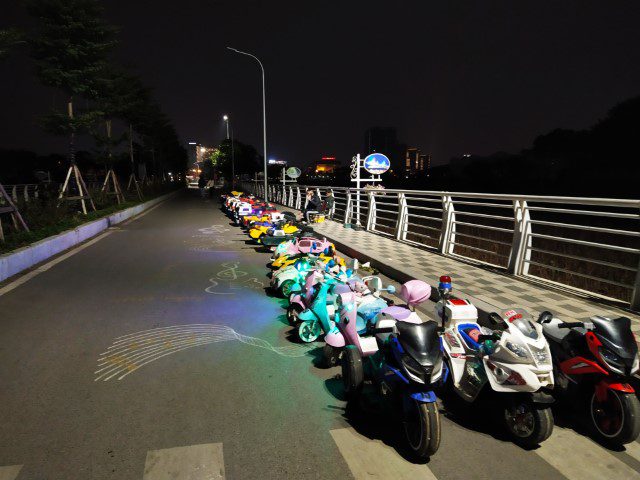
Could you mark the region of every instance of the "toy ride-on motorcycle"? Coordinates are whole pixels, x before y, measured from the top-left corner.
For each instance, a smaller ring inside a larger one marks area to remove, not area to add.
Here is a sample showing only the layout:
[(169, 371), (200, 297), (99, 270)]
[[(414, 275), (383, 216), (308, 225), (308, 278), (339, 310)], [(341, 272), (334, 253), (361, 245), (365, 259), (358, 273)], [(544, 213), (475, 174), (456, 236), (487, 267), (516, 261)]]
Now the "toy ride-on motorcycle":
[(640, 431), (640, 405), (634, 389), (629, 383), (632, 377), (640, 368), (637, 345), (631, 330), (630, 318), (622, 317), (612, 319), (600, 316), (595, 316), (584, 322), (564, 322), (555, 317), (549, 312), (543, 312), (538, 320), (550, 344), (556, 379), (556, 389), (554, 393), (558, 399), (580, 405), (579, 399), (583, 399), (582, 406), (586, 407), (593, 431), (600, 440), (613, 446), (618, 446), (632, 442), (638, 438)]
[[(371, 378), (383, 396), (399, 407), (405, 437), (413, 455), (422, 461), (437, 452), (440, 442), (440, 419), (433, 385), (440, 380), (443, 370), (443, 363), (437, 324), (431, 321), (423, 322), (411, 308), (429, 297), (430, 287), (424, 282), (413, 280), (403, 285), (400, 296), (407, 301), (407, 307), (388, 307), (388, 315), (380, 315), (375, 326), (367, 332), (373, 336), (359, 336), (356, 327), (356, 301), (354, 293), (341, 294), (336, 302), (339, 312), (338, 328), (346, 343), (341, 358), (343, 384), (349, 402), (357, 401), (363, 387), (365, 377)], [(325, 339), (335, 347), (340, 343), (332, 330)]]
[(440, 299), (436, 306), (436, 312), (443, 322), (442, 346), (451, 378), (446, 383), (448, 390), (468, 403), (475, 402), (484, 388), (489, 385), (494, 394), (501, 418), (514, 443), (530, 449), (551, 436), (554, 423), (551, 407), (554, 398), (548, 393), (554, 385), (551, 357), (548, 344), (539, 325), (535, 324), (524, 310), (516, 309), (505, 312), (501, 315), (492, 312), (489, 316), (495, 331), (480, 326), (477, 322), (477, 309), (469, 301), (450, 297), (451, 281), (449, 277), (442, 276), (439, 285)]

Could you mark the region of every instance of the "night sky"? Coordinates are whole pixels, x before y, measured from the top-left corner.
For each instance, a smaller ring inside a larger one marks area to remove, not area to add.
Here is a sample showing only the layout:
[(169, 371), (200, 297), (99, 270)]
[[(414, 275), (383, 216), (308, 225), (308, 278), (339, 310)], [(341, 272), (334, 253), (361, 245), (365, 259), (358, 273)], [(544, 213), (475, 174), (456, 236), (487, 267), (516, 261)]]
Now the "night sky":
[[(155, 89), (155, 96), (176, 126), (182, 140), (216, 144), (224, 137), (222, 114), (229, 113), (237, 138), (262, 149), (260, 69), (252, 59), (226, 51), (227, 45), (252, 52), (262, 59), (267, 73), (267, 125), (269, 158), (282, 158), (296, 165), (306, 165), (323, 155), (334, 154), (344, 163), (363, 148), (365, 130), (372, 126), (396, 126), (400, 141), (432, 153), (434, 164), (445, 163), (450, 157), (466, 153), (487, 154), (502, 150), (515, 152), (530, 145), (535, 136), (555, 128), (585, 128), (597, 121), (614, 103), (640, 94), (640, 2), (572, 0), (552, 1), (345, 1), (339, 2), (285, 1), (104, 0), (108, 21), (122, 27), (117, 58)], [(60, 94), (39, 86), (30, 63), (21, 53), (0, 64), (0, 147), (32, 149), (41, 153), (65, 150), (65, 140), (46, 135), (34, 124), (33, 116), (64, 100)], [(7, 0), (3, 2), (0, 28), (29, 22), (19, 2)]]

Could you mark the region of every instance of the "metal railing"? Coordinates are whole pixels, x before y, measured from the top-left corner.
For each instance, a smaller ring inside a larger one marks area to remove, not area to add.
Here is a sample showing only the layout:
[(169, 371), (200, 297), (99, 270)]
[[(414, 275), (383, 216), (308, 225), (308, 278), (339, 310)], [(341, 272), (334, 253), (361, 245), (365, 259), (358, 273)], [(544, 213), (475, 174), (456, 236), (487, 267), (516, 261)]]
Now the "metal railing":
[[(298, 185), (284, 189), (277, 185), (271, 185), (271, 198), (291, 208), (302, 209), (306, 188), (314, 188), (323, 199), (329, 189), (336, 199), (331, 214), (335, 221), (360, 225), (366, 230), (404, 242), (436, 251), (445, 256), (472, 261), (505, 271), (516, 276), (564, 287), (592, 295), (626, 302), (634, 310), (640, 310), (640, 200), (493, 194), (399, 190), (378, 190)], [(252, 185), (248, 184), (243, 188), (252, 192)]]

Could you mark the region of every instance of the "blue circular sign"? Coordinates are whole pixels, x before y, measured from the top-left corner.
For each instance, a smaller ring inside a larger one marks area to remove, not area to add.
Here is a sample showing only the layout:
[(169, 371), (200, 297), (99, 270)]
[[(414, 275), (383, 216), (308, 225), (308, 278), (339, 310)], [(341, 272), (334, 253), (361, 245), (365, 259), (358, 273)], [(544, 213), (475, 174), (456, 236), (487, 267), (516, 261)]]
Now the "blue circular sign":
[(389, 158), (383, 154), (379, 153), (374, 153), (367, 156), (364, 160), (363, 165), (366, 171), (372, 174), (376, 174), (378, 175), (386, 172), (390, 168), (391, 164)]

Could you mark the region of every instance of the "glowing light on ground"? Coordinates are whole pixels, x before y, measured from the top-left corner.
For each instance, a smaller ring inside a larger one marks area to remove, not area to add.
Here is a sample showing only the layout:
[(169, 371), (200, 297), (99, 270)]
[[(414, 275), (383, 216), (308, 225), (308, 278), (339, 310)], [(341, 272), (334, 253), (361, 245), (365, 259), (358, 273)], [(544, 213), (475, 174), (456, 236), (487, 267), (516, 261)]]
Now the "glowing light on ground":
[(243, 335), (226, 325), (198, 324), (189, 324), (164, 327), (134, 333), (115, 338), (113, 343), (98, 359), (98, 370), (94, 372), (96, 376), (95, 381), (101, 380), (106, 381), (113, 379), (121, 380), (133, 372), (144, 366), (161, 358), (187, 349), (218, 342), (231, 341), (237, 341), (251, 346), (265, 349), (285, 357), (302, 357), (315, 346), (309, 345), (289, 345), (282, 347), (275, 347), (265, 340), (255, 337)]

